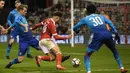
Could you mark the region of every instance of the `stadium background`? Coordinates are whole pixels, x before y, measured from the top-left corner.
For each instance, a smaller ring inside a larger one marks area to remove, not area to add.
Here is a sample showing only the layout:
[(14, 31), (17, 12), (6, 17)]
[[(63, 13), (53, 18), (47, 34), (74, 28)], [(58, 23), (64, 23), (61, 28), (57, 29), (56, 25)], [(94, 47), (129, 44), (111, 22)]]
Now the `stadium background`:
[[(71, 56), (69, 60), (66, 61), (62, 64), (68, 69), (64, 71), (59, 71), (55, 69), (55, 62), (50, 62), (42, 61), (41, 66), (39, 69), (35, 63), (35, 59), (30, 59), (26, 57), (25, 58), (23, 63), (12, 66), (10, 69), (5, 69), (5, 65), (6, 66), (8, 62), (17, 57), (18, 51), (18, 44), (16, 43), (12, 46), (10, 57), (12, 59), (7, 60), (5, 57), (5, 53), (9, 36), (7, 35), (0, 35), (0, 73), (85, 73), (84, 60), (84, 54), (86, 50), (88, 40), (91, 33), (87, 30), (89, 29), (85, 27), (82, 27), (80, 33), (77, 35), (75, 35), (75, 45), (73, 48), (68, 44), (59, 44), (60, 47), (64, 56), (69, 54)], [(130, 57), (129, 59), (130, 53), (129, 54), (130, 48), (130, 1), (126, 0), (127, 3), (122, 3), (126, 1), (124, 0), (74, 0), (74, 24), (76, 24), (80, 19), (86, 15), (85, 8), (87, 4), (91, 3), (95, 4), (98, 8), (98, 12), (99, 14), (100, 10), (105, 10), (110, 17), (112, 21), (116, 27), (118, 31), (121, 36), (121, 44), (116, 45), (118, 52), (119, 52), (124, 65), (129, 71), (130, 69)], [(62, 11), (64, 15), (63, 16), (60, 25), (57, 25), (57, 29), (59, 34), (64, 36), (70, 33), (71, 31), (71, 5), (70, 0), (59, 0), (59, 3), (58, 0), (19, 0), (23, 3), (27, 4), (29, 7), (27, 17), (29, 25), (32, 26), (38, 23), (44, 19), (48, 17), (51, 17), (53, 12), (58, 10)], [(99, 51), (92, 55), (91, 62), (92, 72), (95, 73), (120, 73), (120, 71), (113, 57), (113, 55), (109, 49), (103, 45)], [(14, 1), (16, 0), (6, 0), (6, 2), (5, 6), (2, 10), (1, 14), (0, 15), (0, 24), (1, 24), (6, 28), (8, 27), (7, 22), (7, 18), (8, 14), (14, 7)], [(78, 58), (81, 60), (81, 64), (78, 68), (74, 68), (71, 63), (71, 61), (74, 57)], [(31, 53), (33, 56), (40, 55), (45, 55), (40, 51), (36, 51), (35, 49), (31, 48)], [(37, 39), (39, 39), (39, 35), (38, 31), (33, 31), (34, 37), (35, 35)], [(70, 43), (70, 40), (66, 40), (64, 41), (57, 41), (60, 43)], [(128, 41), (128, 44), (125, 43), (125, 41)], [(126, 36), (128, 40), (125, 39)]]
[[(97, 14), (98, 13), (102, 10), (106, 11), (106, 15), (107, 13), (110, 17), (110, 18), (116, 27), (120, 35), (121, 39), (121, 44), (130, 44), (130, 1), (128, 0), (74, 0), (74, 24), (76, 24), (82, 17), (86, 16), (86, 14), (85, 9), (87, 5), (91, 3), (95, 4), (98, 8)], [(29, 7), (28, 13), (27, 16), (28, 21), (29, 25), (33, 26), (34, 25), (38, 23), (48, 17), (51, 17), (54, 11), (61, 11), (63, 12), (63, 16), (60, 24), (56, 26), (59, 34), (64, 35), (71, 33), (71, 1), (69, 0), (34, 0), (21, 0), (21, 2), (28, 5)], [(9, 13), (14, 7), (14, 1), (16, 0), (6, 0), (6, 2), (5, 6), (0, 15), (0, 22), (3, 26), (7, 28), (8, 26), (7, 21), (7, 17)], [(75, 35), (75, 43), (86, 43), (88, 42), (88, 38), (91, 33), (89, 32), (87, 27), (81, 27), (80, 31), (78, 35)], [(7, 42), (8, 40), (8, 36), (6, 35), (1, 35), (0, 38), (0, 42)], [(39, 31), (35, 30), (37, 31), (33, 31), (33, 33), (38, 39), (39, 37)], [(61, 41), (58, 43), (66, 43), (66, 41)], [(67, 43), (70, 43), (71, 40), (67, 41)], [(127, 3), (124, 3), (125, 2)]]

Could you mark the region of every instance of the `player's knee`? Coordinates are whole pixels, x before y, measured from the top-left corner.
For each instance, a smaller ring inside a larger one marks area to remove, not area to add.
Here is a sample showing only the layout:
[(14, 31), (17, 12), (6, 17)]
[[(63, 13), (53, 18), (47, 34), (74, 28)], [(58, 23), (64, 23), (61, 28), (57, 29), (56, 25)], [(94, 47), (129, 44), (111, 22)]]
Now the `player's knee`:
[(23, 61), (24, 57), (18, 57), (18, 62), (21, 63)]
[(49, 61), (55, 61), (56, 58), (53, 58)]
[(10, 39), (9, 43), (12, 44), (14, 43), (14, 39)]
[(55, 55), (51, 53), (46, 53), (45, 55), (49, 56), (50, 57), (50, 61), (55, 61)]
[(24, 59), (19, 59), (18, 61), (20, 64), (23, 60)]
[(55, 61), (55, 59), (56, 59), (54, 55), (50, 56), (50, 59), (51, 57), (50, 61)]
[(56, 54), (61, 54), (62, 56), (62, 53), (58, 51), (57, 50)]
[[(56, 55), (52, 55), (51, 57), (51, 61), (55, 61), (56, 57)], [(61, 52), (57, 52), (56, 54), (61, 54), (62, 56)]]

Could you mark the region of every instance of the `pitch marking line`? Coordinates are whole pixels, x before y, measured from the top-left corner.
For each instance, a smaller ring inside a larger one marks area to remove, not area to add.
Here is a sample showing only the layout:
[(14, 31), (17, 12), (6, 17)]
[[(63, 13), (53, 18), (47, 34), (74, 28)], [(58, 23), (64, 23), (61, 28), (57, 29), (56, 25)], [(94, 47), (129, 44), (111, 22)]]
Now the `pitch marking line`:
[[(109, 72), (110, 71), (120, 71), (120, 69), (98, 69), (96, 70), (97, 69), (91, 71), (99, 71), (97, 72), (105, 71)], [(65, 71), (61, 71), (64, 72), (86, 72), (86, 70), (63, 70)], [(52, 70), (51, 72), (58, 72), (56, 70)], [(129, 70), (130, 70), (130, 69), (126, 69)], [(61, 72), (60, 70), (59, 72)], [(47, 71), (47, 70), (46, 69), (46, 71)], [(48, 69), (48, 71), (49, 71), (49, 70)]]
[(85, 53), (73, 53), (65, 52), (61, 52), (64, 54), (75, 55), (85, 55)]
[[(66, 73), (67, 71), (67, 73), (71, 72), (69, 73), (76, 72), (86, 72), (86, 70), (63, 70), (65, 71), (61, 70), (63, 71), (55, 70), (43, 70), (39, 71), (27, 72), (26, 73), (38, 73), (49, 72), (53, 73), (52, 72), (56, 73), (54, 72), (60, 73), (58, 72)], [(105, 72), (116, 71), (120, 71), (120, 69), (98, 69), (96, 70), (97, 69), (91, 71), (101, 72)], [(24, 73), (25, 72), (18, 72), (20, 73)], [(130, 70), (130, 69), (126, 69), (129, 70)]]

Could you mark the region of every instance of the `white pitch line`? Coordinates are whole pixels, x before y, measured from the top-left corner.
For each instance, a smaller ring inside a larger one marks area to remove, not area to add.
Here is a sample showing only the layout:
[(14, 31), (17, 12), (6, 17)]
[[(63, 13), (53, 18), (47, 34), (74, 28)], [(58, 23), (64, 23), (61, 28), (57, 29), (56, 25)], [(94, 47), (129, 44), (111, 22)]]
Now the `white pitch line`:
[[(29, 71), (31, 72), (27, 71), (29, 72), (17, 72), (20, 73), (37, 73), (48, 72), (52, 72), (50, 73), (55, 72), (60, 72), (64, 73), (68, 72), (66, 73), (73, 72), (86, 72), (86, 70), (81, 69), (83, 70), (80, 69), (79, 71), (76, 67), (75, 70), (61, 70), (63, 71), (59, 70), (55, 70), (45, 69), (40, 70), (30, 69), (24, 69), (25, 71), (28, 70), (35, 70), (33, 72)], [(98, 72), (105, 72), (116, 71), (120, 71), (120, 69), (93, 69), (92, 72), (94, 71), (95, 73), (95, 71)], [(130, 70), (130, 69), (128, 69), (126, 70)], [(2, 70), (1, 68), (0, 70)]]
[[(57, 70), (51, 70), (47, 69), (47, 70), (36, 71), (30, 72), (26, 72), (29, 73), (35, 73), (48, 72), (52, 72), (50, 73), (55, 72), (60, 72), (65, 73), (68, 72), (66, 73), (71, 72), (86, 72), (86, 70), (61, 70), (63, 71), (59, 70), (61, 71)], [(92, 70), (93, 73), (93, 71), (100, 72), (105, 72), (116, 71), (120, 71), (120, 69), (96, 69), (98, 70), (94, 69), (96, 70)], [(20, 72), (18, 73), (22, 73), (24, 72)], [(128, 69), (126, 70), (130, 70), (130, 69)], [(32, 70), (33, 70), (33, 69), (32, 68)]]
[[(104, 71), (120, 71), (120, 69), (98, 69), (96, 70), (97, 69), (91, 71), (99, 71), (97, 72)], [(65, 72), (85, 72), (87, 70), (64, 70), (66, 71), (62, 71)], [(130, 70), (130, 69), (126, 69), (129, 70)]]
[(61, 52), (64, 54), (75, 55), (85, 55), (85, 53), (73, 53), (65, 52)]

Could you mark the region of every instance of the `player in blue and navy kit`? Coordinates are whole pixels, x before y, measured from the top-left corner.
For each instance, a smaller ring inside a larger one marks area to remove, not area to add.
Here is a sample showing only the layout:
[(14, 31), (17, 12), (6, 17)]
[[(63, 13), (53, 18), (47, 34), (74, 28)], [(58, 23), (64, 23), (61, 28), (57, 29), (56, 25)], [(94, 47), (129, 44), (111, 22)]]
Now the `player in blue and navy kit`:
[[(5, 1), (4, 0), (0, 0), (0, 10), (4, 7)], [(1, 24), (0, 24), (0, 30), (2, 29), (3, 31), (4, 29), (3, 26), (1, 26)], [(0, 11), (0, 12), (2, 12)]]
[[(10, 38), (7, 49), (6, 50), (6, 58), (9, 59), (10, 53), (11, 48), (13, 43), (14, 43), (14, 39), (15, 41), (18, 34), (17, 30), (15, 29), (17, 28), (13, 28), (10, 33)], [(10, 27), (14, 22), (15, 18), (15, 17), (19, 15), (18, 11), (17, 10), (18, 8), (21, 4), (22, 3), (18, 0), (16, 0), (15, 3), (15, 5), (16, 9), (12, 10), (9, 15), (7, 20)], [(33, 58), (30, 53), (30, 49), (28, 47), (27, 57), (32, 58)]]
[(87, 72), (87, 73), (91, 73), (90, 64), (90, 57), (94, 51), (98, 51), (103, 44), (104, 44), (111, 50), (114, 55), (114, 57), (118, 64), (120, 68), (121, 72), (122, 73), (126, 73), (127, 71), (128, 70), (124, 69), (122, 62), (118, 53), (115, 47), (115, 43), (113, 39), (112, 40), (112, 35), (110, 31), (108, 29), (107, 31), (106, 24), (108, 24), (109, 25), (115, 34), (116, 35), (115, 38), (119, 43), (120, 41), (120, 36), (119, 38), (118, 33), (115, 27), (111, 21), (107, 19), (104, 15), (96, 14), (95, 15), (96, 7), (94, 5), (90, 4), (91, 5), (88, 5), (86, 9), (87, 9), (88, 16), (85, 17), (80, 20), (73, 28), (74, 31), (77, 32), (78, 32), (78, 31), (80, 27), (80, 26), (85, 25), (87, 25), (90, 30), (94, 35), (93, 36), (92, 42), (88, 45), (88, 47), (86, 51), (86, 54), (84, 58), (86, 68)]
[(25, 16), (27, 12), (27, 7), (28, 9), (27, 5), (22, 5), (24, 4), (21, 5), (18, 7), (19, 15), (15, 17), (15, 19), (14, 24), (9, 27), (9, 29), (13, 27), (15, 27), (18, 33), (19, 37), (19, 49), (18, 58), (16, 58), (6, 66), (6, 68), (10, 68), (13, 64), (21, 63), (23, 61), (25, 53), (27, 52), (29, 46), (31, 46), (36, 49), (39, 50), (39, 46), (38, 42), (39, 44), (38, 40), (35, 39), (32, 34), (29, 27), (26, 19)]
[[(19, 49), (18, 58), (16, 58), (11, 62), (8, 64), (7, 64), (6, 68), (10, 68), (13, 64), (21, 63), (23, 61), (25, 53), (26, 53), (28, 47), (31, 46), (38, 50), (40, 50), (39, 43), (33, 36), (29, 28), (27, 21), (25, 17), (25, 15), (27, 12), (27, 6), (25, 5), (21, 5), (18, 9), (18, 10), (20, 14), (20, 15), (15, 18), (15, 21), (13, 25), (11, 25), (7, 30), (6, 28), (7, 31), (13, 27), (15, 27), (18, 32), (19, 38)], [(68, 59), (69, 59), (70, 56), (65, 56), (62, 58), (62, 62), (63, 62)]]

